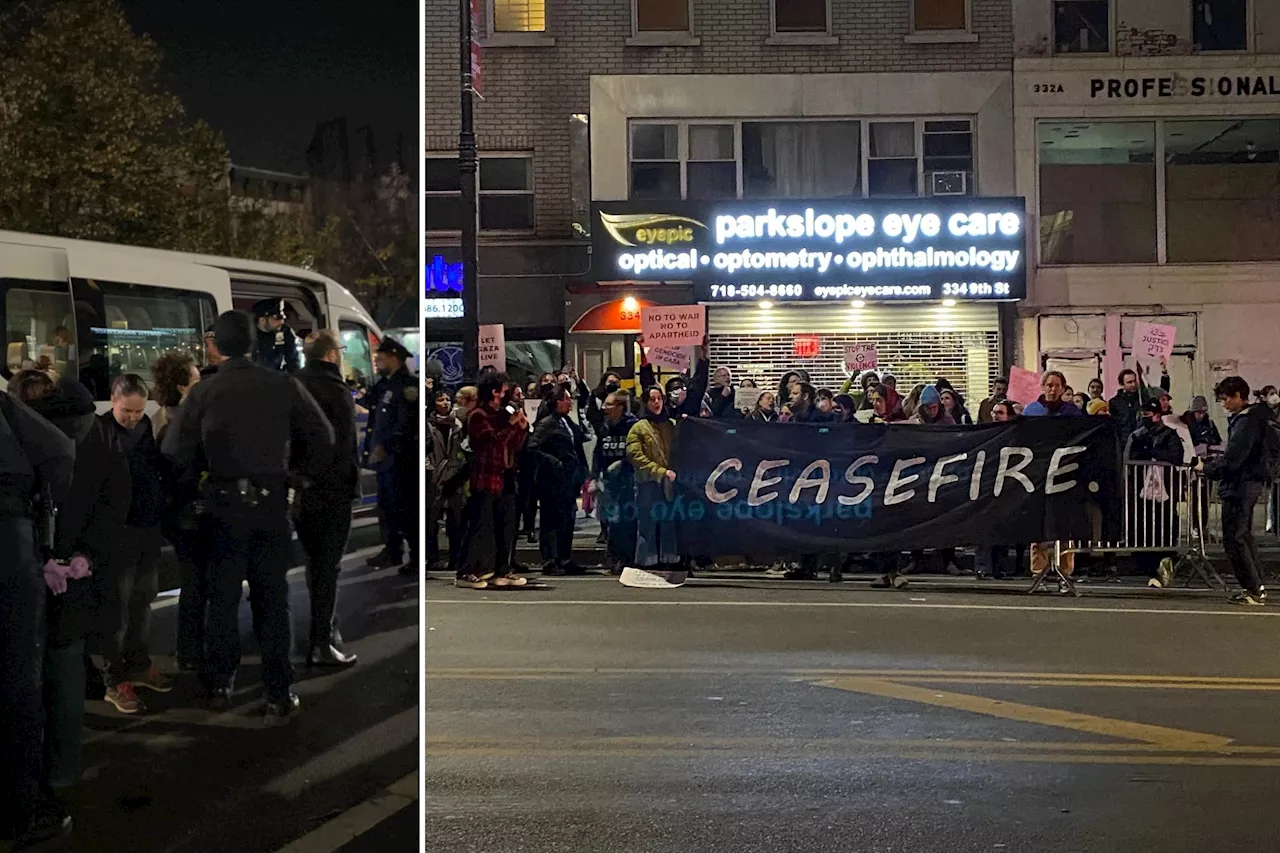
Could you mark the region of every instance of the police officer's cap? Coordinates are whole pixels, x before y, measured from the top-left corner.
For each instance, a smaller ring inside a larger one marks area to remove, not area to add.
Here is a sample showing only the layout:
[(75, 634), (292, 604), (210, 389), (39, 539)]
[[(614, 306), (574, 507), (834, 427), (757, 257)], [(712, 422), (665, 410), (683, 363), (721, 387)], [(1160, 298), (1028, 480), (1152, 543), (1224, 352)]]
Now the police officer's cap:
[(282, 299), (264, 299), (255, 304), (254, 309), (255, 316), (261, 318), (274, 318), (285, 319), (286, 313), (286, 302)]
[(402, 344), (393, 338), (388, 336), (383, 338), (379, 344), (376, 351), (380, 353), (393, 355), (397, 357), (402, 361), (407, 361), (411, 356), (410, 351)]

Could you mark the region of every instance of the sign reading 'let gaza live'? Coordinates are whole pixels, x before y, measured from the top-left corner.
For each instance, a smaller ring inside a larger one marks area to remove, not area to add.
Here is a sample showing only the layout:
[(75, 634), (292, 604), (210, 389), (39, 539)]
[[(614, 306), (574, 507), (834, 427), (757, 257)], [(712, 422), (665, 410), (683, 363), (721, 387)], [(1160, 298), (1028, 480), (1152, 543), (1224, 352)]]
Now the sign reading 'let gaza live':
[(914, 299), (1007, 300), (1023, 298), (1026, 289), (1025, 202), (1019, 198), (937, 197), (922, 199), (667, 201), (599, 203), (593, 210), (593, 273), (601, 281), (694, 281), (697, 302), (756, 300), (785, 301), (828, 301)]

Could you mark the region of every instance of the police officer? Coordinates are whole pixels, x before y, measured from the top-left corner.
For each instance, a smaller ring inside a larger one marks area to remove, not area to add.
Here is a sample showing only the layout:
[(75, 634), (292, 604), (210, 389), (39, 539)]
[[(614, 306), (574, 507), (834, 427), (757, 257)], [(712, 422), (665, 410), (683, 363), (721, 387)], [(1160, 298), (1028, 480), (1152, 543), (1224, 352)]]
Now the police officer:
[(14, 839), (14, 849), (36, 849), (68, 835), (73, 821), (42, 789), (42, 740), (43, 724), (41, 696), (45, 587), (41, 568), (51, 529), (47, 514), (38, 507), (40, 494), (55, 504), (64, 501), (70, 489), (74, 463), (74, 442), (60, 430), (6, 394), (0, 392), (0, 818), (0, 837)]
[(291, 691), (290, 630), (287, 573), (291, 545), (288, 496), (290, 467), (305, 479), (316, 480), (333, 460), (334, 432), (313, 397), (292, 376), (260, 368), (248, 359), (254, 345), (253, 320), (242, 311), (227, 311), (214, 324), (216, 346), (226, 358), (214, 375), (195, 385), (165, 434), (162, 450), (180, 472), (191, 472), (202, 460), (208, 475), (201, 487), (208, 522), (208, 647), (201, 676), (214, 709), (229, 708), (234, 677), (240, 663), (238, 611), (243, 581), (248, 580), (254, 628), (261, 650), (266, 703), (263, 711), (268, 722), (286, 721), (298, 708), (298, 697)]
[[(418, 442), (420, 411), (417, 377), (406, 367), (411, 353), (394, 338), (385, 337), (374, 355), (379, 378), (362, 405), (371, 411), (365, 437), (366, 467), (376, 472), (379, 515), (384, 537), (384, 551), (366, 561), (368, 565), (383, 567), (399, 566), (403, 575), (415, 571), (418, 552), (418, 524), (417, 513), (419, 453)], [(404, 541), (409, 543), (410, 562), (404, 562)]]
[(291, 373), (300, 369), (297, 334), (286, 324), (284, 300), (267, 299), (255, 304), (256, 321), (258, 333), (254, 359), (258, 365), (274, 370), (281, 370)]
[(325, 329), (312, 333), (306, 340), (306, 365), (296, 375), (298, 380), (314, 397), (332, 426), (336, 439), (332, 464), (307, 487), (301, 490), (295, 501), (296, 530), (307, 557), (307, 575), (311, 617), (307, 664), (321, 666), (348, 666), (356, 663), (357, 655), (344, 653), (335, 620), (338, 577), (350, 530), (352, 502), (358, 496), (359, 468), (355, 429), (355, 405), (341, 370), (343, 345), (335, 332)]

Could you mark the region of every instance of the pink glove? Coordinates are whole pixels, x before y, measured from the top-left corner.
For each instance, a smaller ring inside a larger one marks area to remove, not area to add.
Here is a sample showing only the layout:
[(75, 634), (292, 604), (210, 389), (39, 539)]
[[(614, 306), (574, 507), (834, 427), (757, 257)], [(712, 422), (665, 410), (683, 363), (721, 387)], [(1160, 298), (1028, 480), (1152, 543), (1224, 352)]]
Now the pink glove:
[(62, 565), (53, 560), (49, 560), (45, 565), (43, 571), (45, 582), (50, 591), (57, 595), (65, 593), (67, 589), (67, 576), (65, 572), (69, 571), (68, 567)]
[(69, 577), (72, 579), (83, 579), (91, 576), (91, 564), (83, 555), (75, 555), (69, 563)]

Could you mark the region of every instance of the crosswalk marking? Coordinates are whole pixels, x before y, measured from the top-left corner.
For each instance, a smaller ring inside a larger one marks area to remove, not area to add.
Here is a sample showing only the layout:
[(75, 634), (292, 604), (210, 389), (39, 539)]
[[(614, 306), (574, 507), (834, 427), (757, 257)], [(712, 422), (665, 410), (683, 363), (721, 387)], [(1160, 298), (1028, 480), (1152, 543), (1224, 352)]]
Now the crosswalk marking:
[(349, 770), (367, 763), (400, 749), (412, 749), (418, 738), (419, 707), (416, 705), (364, 730), (318, 756), (263, 785), (264, 792), (295, 799), (308, 787), (342, 775)]
[(418, 802), (420, 788), (419, 773), (415, 771), (392, 785), (382, 793), (346, 811), (307, 834), (280, 849), (277, 853), (333, 853), (373, 828), (383, 821)]

